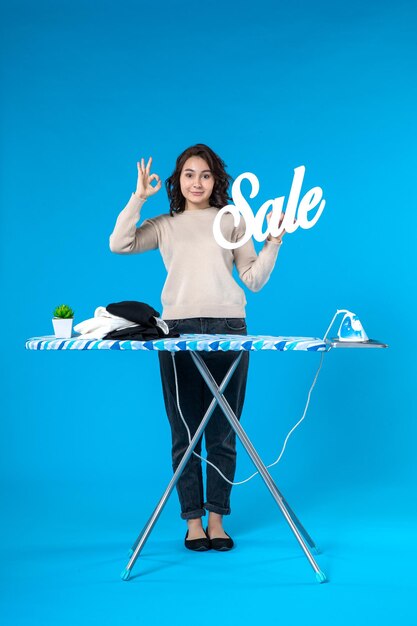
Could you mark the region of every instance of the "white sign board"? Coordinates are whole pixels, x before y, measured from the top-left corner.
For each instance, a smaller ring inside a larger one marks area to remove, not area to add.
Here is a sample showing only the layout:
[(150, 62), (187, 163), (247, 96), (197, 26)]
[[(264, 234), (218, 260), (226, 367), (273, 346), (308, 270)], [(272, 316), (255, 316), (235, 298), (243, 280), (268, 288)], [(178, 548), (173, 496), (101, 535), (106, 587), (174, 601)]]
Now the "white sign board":
[[(232, 186), (232, 196), (234, 204), (227, 205), (218, 211), (213, 226), (213, 234), (217, 243), (225, 249), (235, 249), (245, 244), (252, 236), (258, 241), (264, 241), (270, 233), (272, 237), (278, 237), (284, 230), (288, 233), (294, 232), (297, 228), (310, 229), (316, 224), (322, 213), (325, 205), (322, 188), (313, 186), (299, 201), (305, 170), (305, 166), (300, 166), (294, 169), (294, 175), (282, 223), (280, 221), (284, 205), (285, 196), (278, 197), (267, 201), (261, 206), (255, 217), (249, 204), (242, 194), (240, 187), (242, 179), (248, 179), (252, 187), (250, 198), (255, 197), (259, 191), (259, 181), (255, 174), (246, 172), (238, 176)], [(231, 213), (234, 218), (234, 226), (238, 226), (242, 215), (246, 223), (246, 231), (244, 237), (237, 242), (229, 242), (223, 236), (220, 226), (221, 219), (224, 213)], [(270, 208), (272, 208), (272, 215), (265, 231), (262, 230), (265, 217)], [(308, 220), (308, 213), (318, 206), (317, 211), (312, 219)]]

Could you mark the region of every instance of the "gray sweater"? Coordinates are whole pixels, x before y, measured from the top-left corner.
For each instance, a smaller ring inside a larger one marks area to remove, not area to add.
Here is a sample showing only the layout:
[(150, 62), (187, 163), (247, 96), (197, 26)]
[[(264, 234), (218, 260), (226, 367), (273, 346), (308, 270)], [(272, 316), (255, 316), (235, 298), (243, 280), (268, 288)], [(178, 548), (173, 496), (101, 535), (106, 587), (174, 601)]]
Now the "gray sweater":
[[(276, 261), (280, 247), (279, 243), (267, 240), (257, 256), (252, 238), (242, 246), (232, 250), (223, 249), (216, 241), (213, 234), (213, 221), (219, 209), (212, 207), (190, 210), (170, 216), (169, 213), (146, 219), (137, 227), (144, 200), (132, 193), (128, 203), (120, 213), (110, 238), (110, 248), (112, 252), (120, 254), (140, 253), (159, 248), (166, 269), (168, 273), (161, 295), (161, 301), (163, 306), (162, 319), (204, 317), (245, 317), (246, 296), (244, 291), (236, 282), (232, 274), (234, 263), (242, 281), (253, 292), (259, 291), (268, 280)], [(243, 237), (245, 229), (243, 216), (236, 228), (231, 214), (225, 213), (220, 225), (225, 239), (236, 242)]]

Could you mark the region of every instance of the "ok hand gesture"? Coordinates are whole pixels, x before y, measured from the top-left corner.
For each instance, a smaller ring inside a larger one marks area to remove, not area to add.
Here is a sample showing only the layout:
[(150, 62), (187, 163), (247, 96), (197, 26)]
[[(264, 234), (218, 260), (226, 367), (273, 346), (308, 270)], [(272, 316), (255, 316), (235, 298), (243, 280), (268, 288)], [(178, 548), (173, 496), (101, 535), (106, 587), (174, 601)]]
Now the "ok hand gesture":
[[(150, 175), (150, 169), (152, 161), (152, 157), (151, 156), (145, 168), (145, 162), (143, 157), (140, 162), (137, 162), (138, 173), (137, 186), (135, 194), (145, 200), (159, 191), (161, 187), (162, 182), (159, 176), (155, 173)], [(153, 179), (157, 179), (157, 184), (155, 187), (150, 184)]]

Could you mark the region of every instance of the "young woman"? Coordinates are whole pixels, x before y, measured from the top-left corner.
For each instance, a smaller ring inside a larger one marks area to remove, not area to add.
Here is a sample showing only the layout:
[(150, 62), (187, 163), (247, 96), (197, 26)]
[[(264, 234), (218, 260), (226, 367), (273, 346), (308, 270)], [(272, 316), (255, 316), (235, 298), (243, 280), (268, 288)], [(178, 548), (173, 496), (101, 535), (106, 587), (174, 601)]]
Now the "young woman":
[[(231, 179), (221, 158), (205, 144), (197, 144), (186, 149), (178, 156), (174, 171), (165, 183), (170, 205), (170, 213), (147, 219), (137, 228), (143, 204), (160, 190), (162, 183), (159, 176), (151, 171), (152, 156), (146, 165), (143, 158), (137, 164), (138, 174), (136, 190), (118, 217), (110, 241), (110, 250), (122, 254), (131, 254), (159, 248), (168, 273), (161, 296), (163, 308), (162, 316), (171, 330), (180, 333), (247, 334), (245, 315), (246, 295), (232, 275), (234, 264), (243, 283), (253, 291), (259, 291), (268, 280), (276, 261), (284, 231), (278, 239), (269, 235), (257, 256), (251, 239), (240, 247), (228, 251), (216, 243), (213, 233), (213, 222), (218, 210), (229, 203), (228, 189)], [(209, 549), (228, 550), (234, 545), (232, 539), (223, 529), (223, 516), (231, 514), (230, 501), (231, 485), (208, 463), (206, 475), (206, 499), (204, 499), (201, 460), (192, 453), (177, 484), (182, 517), (188, 526), (185, 542), (186, 548), (202, 551)], [(188, 434), (179, 412), (177, 401), (178, 386), (179, 405), (193, 437), (213, 397), (187, 351), (175, 353), (176, 381), (172, 354), (167, 351), (158, 351), (163, 396), (172, 434), (172, 464), (174, 472), (189, 444)], [(236, 461), (235, 434), (221, 410), (216, 406), (204, 432), (207, 458), (233, 483)], [(225, 396), (237, 418), (241, 416), (245, 394), (250, 352), (245, 351), (225, 390)], [(219, 385), (237, 354), (232, 352), (205, 352), (201, 354)], [(222, 217), (221, 227), (223, 235), (228, 241), (238, 241), (245, 234), (244, 219), (235, 228), (232, 214), (227, 214)], [(202, 519), (208, 510), (209, 514), (207, 530), (203, 530)], [(201, 455), (201, 438), (194, 451)]]

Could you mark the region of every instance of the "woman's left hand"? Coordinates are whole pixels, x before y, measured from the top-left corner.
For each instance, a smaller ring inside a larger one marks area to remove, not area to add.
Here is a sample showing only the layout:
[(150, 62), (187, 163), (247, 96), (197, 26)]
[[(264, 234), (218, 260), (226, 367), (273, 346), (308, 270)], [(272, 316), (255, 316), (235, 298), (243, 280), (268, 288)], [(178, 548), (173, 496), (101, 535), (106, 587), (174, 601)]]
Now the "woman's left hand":
[[(282, 238), (286, 232), (284, 228), (281, 234), (277, 237), (272, 237), (271, 234), (268, 235), (267, 240), (277, 243), (281, 243), (282, 242)], [(284, 214), (281, 210), (281, 215), (280, 215), (278, 227), (280, 227), (284, 218)], [(272, 215), (272, 211), (266, 215), (268, 224), (268, 226)]]

